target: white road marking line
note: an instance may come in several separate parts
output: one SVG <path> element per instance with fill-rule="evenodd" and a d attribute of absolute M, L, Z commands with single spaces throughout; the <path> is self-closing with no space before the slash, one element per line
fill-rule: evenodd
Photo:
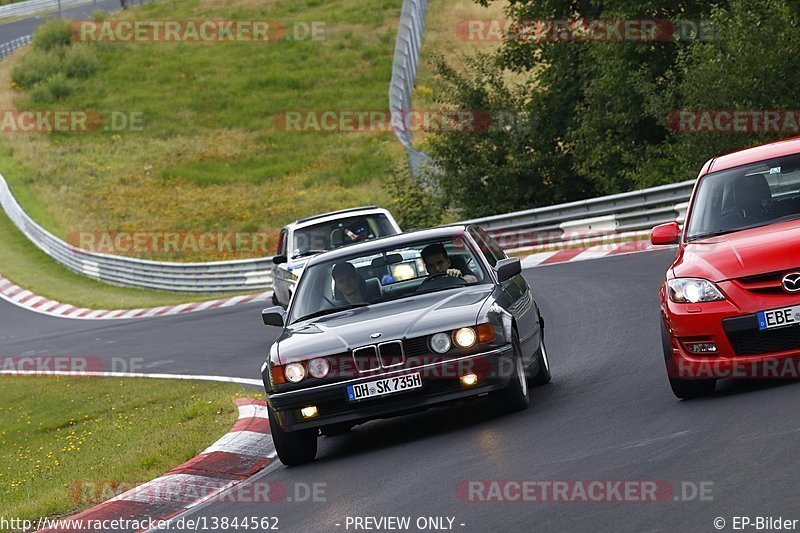
<path fill-rule="evenodd" d="M 126 378 L 143 378 L 187 380 L 208 381 L 258 386 L 263 388 L 263 382 L 260 380 L 244 378 L 238 378 L 222 376 L 196 375 L 135 373 L 117 372 L 81 371 L 76 372 L 64 371 L 46 371 L 45 373 L 37 371 L 0 370 L 0 375 L 4 375 L 35 376 L 39 375 L 73 377 L 103 377 Z"/>

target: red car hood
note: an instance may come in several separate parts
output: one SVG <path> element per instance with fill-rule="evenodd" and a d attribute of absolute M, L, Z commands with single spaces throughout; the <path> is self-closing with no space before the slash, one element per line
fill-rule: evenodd
<path fill-rule="evenodd" d="M 698 277 L 708 279 L 714 282 L 777 271 L 800 268 L 800 221 L 794 220 L 741 231 L 705 240 L 687 243 L 673 265 L 673 272 L 676 277 Z"/>

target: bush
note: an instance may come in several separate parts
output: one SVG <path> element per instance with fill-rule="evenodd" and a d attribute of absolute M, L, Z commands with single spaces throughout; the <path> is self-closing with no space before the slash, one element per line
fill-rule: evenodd
<path fill-rule="evenodd" d="M 95 50 L 89 46 L 80 44 L 70 46 L 66 51 L 64 57 L 64 70 L 68 78 L 87 79 L 99 70 L 100 64 Z"/>
<path fill-rule="evenodd" d="M 61 70 L 61 59 L 58 53 L 55 51 L 46 52 L 38 49 L 33 49 L 20 64 L 16 66 L 12 72 L 12 81 L 21 87 L 29 89 L 35 85 L 46 80 L 56 74 Z"/>
<path fill-rule="evenodd" d="M 57 101 L 67 99 L 74 91 L 75 87 L 74 82 L 68 79 L 64 73 L 57 73 L 41 84 L 49 94 L 52 100 Z"/>
<path fill-rule="evenodd" d="M 71 38 L 70 23 L 67 21 L 59 19 L 53 19 L 42 24 L 35 32 L 33 43 L 35 48 L 44 51 L 49 51 L 59 47 L 69 46 Z"/>
<path fill-rule="evenodd" d="M 404 231 L 431 227 L 441 224 L 445 209 L 443 203 L 435 198 L 433 193 L 425 191 L 421 184 L 411 174 L 406 164 L 396 168 L 389 177 L 387 189 L 391 197 L 390 210 L 400 226 Z"/>

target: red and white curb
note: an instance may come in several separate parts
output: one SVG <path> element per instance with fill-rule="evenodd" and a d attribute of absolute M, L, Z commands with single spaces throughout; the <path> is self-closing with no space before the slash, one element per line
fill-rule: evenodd
<path fill-rule="evenodd" d="M 276 456 L 269 428 L 266 401 L 253 399 L 236 399 L 240 417 L 228 433 L 196 457 L 158 478 L 130 490 L 105 502 L 62 521 L 66 524 L 72 523 L 72 527 L 43 529 L 39 531 L 87 531 L 79 526 L 99 521 L 123 518 L 130 523 L 141 523 L 166 521 L 214 498 L 263 470 Z"/>
<path fill-rule="evenodd" d="M 264 301 L 271 297 L 271 291 L 267 292 L 206 301 L 148 308 L 117 310 L 96 310 L 77 307 L 39 296 L 14 284 L 0 275 L 0 298 L 18 306 L 34 312 L 63 318 L 78 319 L 121 319 L 144 318 L 175 315 L 231 306 L 256 301 Z"/>

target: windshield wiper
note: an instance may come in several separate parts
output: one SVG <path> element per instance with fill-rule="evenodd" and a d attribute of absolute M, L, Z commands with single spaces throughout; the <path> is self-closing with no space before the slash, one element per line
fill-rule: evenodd
<path fill-rule="evenodd" d="M 299 258 L 311 255 L 316 255 L 328 251 L 326 250 L 308 250 L 292 256 L 292 260 L 293 259 Z"/>
<path fill-rule="evenodd" d="M 704 232 L 692 235 L 687 237 L 687 242 L 692 242 L 696 240 L 718 236 L 738 231 L 743 228 L 736 228 L 738 229 L 718 230 Z"/>
<path fill-rule="evenodd" d="M 370 305 L 369 303 L 359 303 L 355 304 L 351 304 L 346 306 L 328 309 L 323 309 L 299 318 L 291 323 L 310 319 L 326 315 L 345 311 Z"/>

